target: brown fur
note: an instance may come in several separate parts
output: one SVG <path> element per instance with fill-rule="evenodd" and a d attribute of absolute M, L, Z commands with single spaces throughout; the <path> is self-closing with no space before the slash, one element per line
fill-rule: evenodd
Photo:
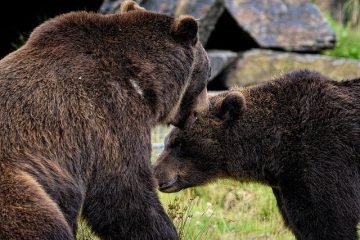
<path fill-rule="evenodd" d="M 198 105 L 207 104 L 207 101 L 197 102 L 197 97 L 205 88 L 209 72 L 209 64 L 205 51 L 197 40 L 197 25 L 191 24 L 183 32 L 174 34 L 173 26 L 177 20 L 171 17 L 141 10 L 106 16 L 94 13 L 74 12 L 51 19 L 34 30 L 26 44 L 0 61 L 0 239 L 73 239 L 76 231 L 76 219 L 82 207 L 83 216 L 95 232 L 104 239 L 176 239 L 177 235 L 174 227 L 158 200 L 149 162 L 151 153 L 150 130 L 157 123 L 163 122 L 183 126 L 184 121 Z M 133 6 L 127 10 L 139 8 Z"/>
<path fill-rule="evenodd" d="M 250 89 L 228 91 L 210 98 L 211 109 L 199 115 L 198 119 L 190 124 L 183 130 L 174 128 L 167 137 L 165 149 L 157 161 L 155 168 L 155 173 L 162 191 L 171 192 L 202 184 L 217 178 L 228 177 L 243 181 L 257 181 L 272 188 L 285 223 L 293 232 L 298 239 L 315 240 L 343 239 L 352 240 L 358 239 L 356 227 L 360 220 L 360 79 L 339 82 L 333 81 L 317 73 L 305 71 L 300 71 L 287 74 L 280 78 Z"/>

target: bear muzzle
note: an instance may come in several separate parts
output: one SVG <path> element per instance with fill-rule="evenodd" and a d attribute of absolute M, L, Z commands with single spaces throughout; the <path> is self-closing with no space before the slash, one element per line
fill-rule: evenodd
<path fill-rule="evenodd" d="M 176 177 L 168 181 L 163 183 L 159 183 L 159 190 L 163 192 L 173 192 L 177 191 L 176 188 L 175 184 L 177 183 L 178 178 L 176 175 Z"/>

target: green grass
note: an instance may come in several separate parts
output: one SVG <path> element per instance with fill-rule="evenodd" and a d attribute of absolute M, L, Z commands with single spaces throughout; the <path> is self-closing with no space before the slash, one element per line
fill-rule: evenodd
<path fill-rule="evenodd" d="M 294 239 L 291 233 L 284 227 L 283 222 L 276 207 L 276 202 L 274 197 L 270 188 L 256 184 L 243 184 L 228 180 L 223 180 L 204 186 L 185 190 L 179 193 L 171 194 L 166 194 L 160 193 L 160 198 L 164 206 L 168 209 L 169 204 L 176 201 L 180 208 L 186 207 L 190 207 L 190 213 L 186 223 L 182 225 L 177 222 L 176 218 L 174 222 L 178 229 L 182 231 L 181 237 L 186 240 L 209 239 L 225 240 L 236 239 Z"/>
<path fill-rule="evenodd" d="M 337 37 L 337 41 L 335 49 L 323 51 L 323 54 L 338 57 L 351 58 L 356 59 L 360 59 L 360 33 L 359 29 L 351 29 L 347 27 L 344 26 L 333 19 L 331 17 L 327 16 L 326 18 L 336 33 Z"/>
<path fill-rule="evenodd" d="M 78 220 L 78 227 L 76 237 L 77 240 L 100 240 L 100 238 L 99 238 L 92 232 L 88 226 L 85 221 L 80 218 Z"/>
<path fill-rule="evenodd" d="M 177 228 L 181 239 L 186 240 L 221 240 L 244 239 L 267 239 L 286 240 L 295 239 L 289 231 L 284 227 L 283 222 L 276 207 L 276 202 L 274 197 L 270 188 L 256 184 L 244 184 L 228 180 L 223 180 L 208 185 L 185 190 L 178 193 L 169 194 L 159 193 L 160 198 L 164 206 Z M 99 239 L 93 235 L 84 222 L 80 220 L 77 240 L 95 240 Z"/>

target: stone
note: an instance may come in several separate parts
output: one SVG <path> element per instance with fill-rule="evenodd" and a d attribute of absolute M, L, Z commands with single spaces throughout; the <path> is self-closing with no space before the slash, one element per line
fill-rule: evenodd
<path fill-rule="evenodd" d="M 210 60 L 211 66 L 211 76 L 210 81 L 215 78 L 227 67 L 237 58 L 238 54 L 234 52 L 230 51 L 222 50 L 210 50 L 207 52 Z"/>
<path fill-rule="evenodd" d="M 251 36 L 258 43 L 261 48 L 280 49 L 290 51 L 317 52 L 324 49 L 333 48 L 336 41 L 336 36 L 330 26 L 325 20 L 316 6 L 306 0 L 224 0 L 226 9 L 237 22 L 239 26 Z"/>
<path fill-rule="evenodd" d="M 218 20 L 222 14 L 225 8 L 222 0 L 204 0 L 198 1 L 190 0 L 138 0 L 137 2 L 143 7 L 150 11 L 158 12 L 170 15 L 176 15 L 174 16 L 185 15 L 190 15 L 200 20 L 199 27 L 199 31 L 200 39 L 203 45 L 207 45 L 206 44 Z M 118 9 L 120 5 L 123 0 L 105 0 L 100 9 L 100 13 L 114 13 Z"/>
<path fill-rule="evenodd" d="M 358 78 L 360 77 L 360 61 L 356 60 L 346 59 L 314 54 L 304 54 L 280 52 L 269 50 L 262 50 L 256 49 L 244 53 L 228 68 L 225 71 L 217 81 L 224 81 L 227 87 L 232 87 L 236 86 L 243 87 L 255 85 L 269 80 L 289 71 L 303 69 L 307 69 L 317 71 L 335 80 L 340 80 Z"/>

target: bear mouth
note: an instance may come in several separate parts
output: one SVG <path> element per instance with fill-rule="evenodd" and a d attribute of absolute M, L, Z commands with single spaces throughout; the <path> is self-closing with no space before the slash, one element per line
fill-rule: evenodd
<path fill-rule="evenodd" d="M 163 192 L 175 192 L 176 190 L 175 183 L 176 183 L 178 179 L 177 175 L 176 177 L 164 183 L 159 184 L 159 190 Z"/>

